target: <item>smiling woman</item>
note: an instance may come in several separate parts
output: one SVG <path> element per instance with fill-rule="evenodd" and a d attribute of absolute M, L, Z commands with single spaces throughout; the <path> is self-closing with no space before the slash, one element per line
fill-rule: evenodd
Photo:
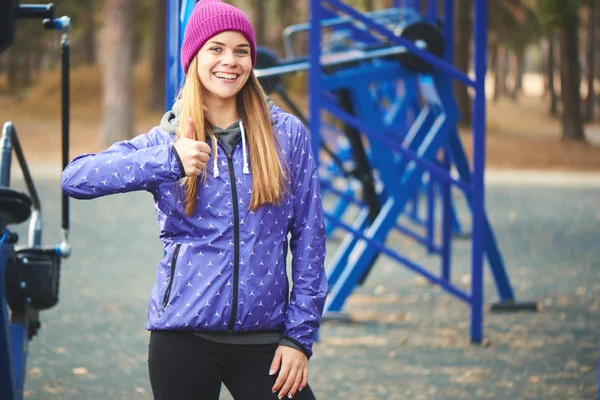
<path fill-rule="evenodd" d="M 299 119 L 282 111 L 267 98 L 253 71 L 256 60 L 255 33 L 247 17 L 238 9 L 218 0 L 201 0 L 196 5 L 187 24 L 181 51 L 181 61 L 186 79 L 175 105 L 150 132 L 127 141 L 115 143 L 104 152 L 82 155 L 72 160 L 63 173 L 63 191 L 72 197 L 86 199 L 136 190 L 152 192 L 165 256 L 157 264 L 155 285 L 150 294 L 147 329 L 151 331 L 148 361 L 154 399 L 197 399 L 218 400 L 222 382 L 237 400 L 289 398 L 312 400 L 314 396 L 308 384 L 308 364 L 316 331 L 319 327 L 327 290 L 327 280 L 324 267 L 326 241 L 317 169 L 308 134 Z M 292 283 L 288 279 L 287 264 L 291 266 Z M 291 263 L 287 260 L 288 252 L 292 252 Z"/>

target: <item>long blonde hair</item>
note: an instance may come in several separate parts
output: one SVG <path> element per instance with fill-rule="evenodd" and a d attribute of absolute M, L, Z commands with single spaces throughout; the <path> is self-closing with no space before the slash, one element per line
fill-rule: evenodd
<path fill-rule="evenodd" d="M 249 210 L 255 210 L 266 204 L 280 204 L 283 196 L 287 191 L 286 184 L 286 176 L 278 150 L 279 145 L 273 132 L 265 94 L 257 78 L 251 73 L 249 78 L 236 97 L 236 106 L 244 125 L 247 138 L 248 151 L 250 158 L 250 167 L 252 174 L 252 192 Z M 188 70 L 186 80 L 178 97 L 183 102 L 180 122 L 176 136 L 176 141 L 185 130 L 185 121 L 191 117 L 195 123 L 196 130 L 194 134 L 195 140 L 207 142 L 207 129 L 214 145 L 216 141 L 211 132 L 210 123 L 206 120 L 204 111 L 206 106 L 204 101 L 203 90 L 197 71 L 197 57 L 191 61 Z M 198 179 L 207 180 L 206 168 L 200 177 L 193 176 L 183 178 L 182 184 L 185 188 L 185 212 L 189 217 L 194 213 L 198 192 Z M 214 163 L 214 153 L 219 150 L 213 145 L 213 153 L 212 157 Z"/>

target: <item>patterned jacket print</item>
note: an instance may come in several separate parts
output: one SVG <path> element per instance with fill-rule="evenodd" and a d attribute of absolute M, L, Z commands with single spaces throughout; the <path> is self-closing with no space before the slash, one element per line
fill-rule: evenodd
<path fill-rule="evenodd" d="M 324 266 L 326 242 L 318 177 L 309 137 L 302 123 L 295 117 L 273 105 L 270 112 L 274 133 L 279 142 L 281 159 L 288 165 L 288 193 L 280 205 L 265 205 L 255 211 L 248 210 L 251 194 L 251 175 L 242 171 L 242 143 L 238 142 L 230 156 L 221 143 L 212 151 L 206 183 L 200 185 L 194 215 L 186 216 L 183 207 L 183 189 L 179 183 L 184 173 L 174 146 L 174 135 L 158 127 L 127 141 L 117 142 L 102 153 L 82 155 L 72 160 L 62 173 L 62 188 L 68 196 L 78 199 L 91 199 L 111 194 L 145 190 L 153 194 L 158 225 L 165 252 L 156 269 L 156 282 L 150 294 L 147 330 L 187 330 L 217 332 L 283 331 L 284 337 L 301 346 L 309 358 L 312 354 L 313 338 L 319 326 L 327 291 L 327 282 Z M 214 151 L 218 151 L 219 176 L 215 177 L 212 172 Z M 286 269 L 288 247 L 291 253 L 291 288 Z"/>

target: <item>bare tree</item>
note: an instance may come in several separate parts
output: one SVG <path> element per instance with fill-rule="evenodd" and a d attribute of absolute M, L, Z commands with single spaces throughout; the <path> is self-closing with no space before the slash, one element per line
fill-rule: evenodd
<path fill-rule="evenodd" d="M 104 70 L 103 79 L 103 116 L 100 135 L 100 139 L 103 146 L 108 146 L 117 141 L 131 138 L 133 133 L 133 120 L 132 87 L 133 73 L 132 40 L 133 28 L 132 19 L 134 0 L 106 0 L 104 9 L 105 17 L 105 24 L 103 34 L 103 45 L 102 58 Z"/>
<path fill-rule="evenodd" d="M 373 11 L 375 7 L 374 4 L 374 0 L 361 0 L 361 8 L 366 11 Z"/>
<path fill-rule="evenodd" d="M 588 92 L 586 100 L 585 118 L 587 122 L 592 122 L 595 118 L 595 108 L 596 104 L 594 83 L 595 77 L 595 66 L 596 62 L 595 53 L 597 37 L 596 20 L 596 15 L 598 12 L 596 2 L 597 1 L 593 0 L 589 2 L 588 15 L 587 64 L 587 80 Z"/>
<path fill-rule="evenodd" d="M 580 20 L 579 9 L 565 3 L 559 1 L 559 5 L 562 9 L 559 36 L 560 40 L 561 90 L 563 109 L 563 139 L 585 141 L 581 111 L 581 95 L 580 91 L 581 77 L 581 71 L 579 59 L 579 30 Z"/>
<path fill-rule="evenodd" d="M 555 54 L 556 46 L 555 44 L 556 40 L 556 35 L 552 30 L 548 36 L 548 43 L 547 66 L 546 64 L 547 72 L 547 85 L 548 91 L 550 95 L 550 114 L 555 117 L 558 116 L 558 96 L 556 91 L 555 80 L 555 69 L 556 58 Z"/>
<path fill-rule="evenodd" d="M 96 54 L 97 56 L 96 43 L 95 8 L 94 0 L 85 0 L 81 2 L 81 23 L 83 31 L 82 39 L 83 45 L 83 59 L 85 64 L 92 65 L 96 63 Z"/>
<path fill-rule="evenodd" d="M 472 15 L 471 17 L 472 5 L 472 0 L 455 1 L 455 13 L 456 17 L 455 32 L 455 54 L 454 59 L 456 67 L 463 72 L 468 73 L 471 63 Z M 467 86 L 461 83 L 456 82 L 454 90 L 457 102 L 461 115 L 459 123 L 467 126 L 471 124 L 471 100 L 469 95 Z"/>
<path fill-rule="evenodd" d="M 523 76 L 525 72 L 525 47 L 520 47 L 515 49 L 515 60 L 516 64 L 515 77 L 515 82 L 511 97 L 512 97 L 513 101 L 518 101 L 523 88 Z"/>
<path fill-rule="evenodd" d="M 155 0 L 153 39 L 152 46 L 150 79 L 149 84 L 149 93 L 147 107 L 150 110 L 159 110 L 164 107 L 165 83 L 165 67 L 166 45 L 166 0 Z"/>
<path fill-rule="evenodd" d="M 256 40 L 258 46 L 263 46 L 267 45 L 266 40 L 266 0 L 254 0 L 253 4 L 255 12 L 253 24 L 255 28 Z"/>

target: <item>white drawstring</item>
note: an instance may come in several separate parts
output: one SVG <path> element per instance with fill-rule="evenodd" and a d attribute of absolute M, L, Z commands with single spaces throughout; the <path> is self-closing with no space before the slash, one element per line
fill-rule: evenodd
<path fill-rule="evenodd" d="M 248 174 L 250 173 L 247 159 L 246 140 L 245 136 L 245 132 L 242 119 L 241 121 L 240 119 L 240 127 L 242 139 L 243 155 L 243 172 L 244 174 Z"/>
<path fill-rule="evenodd" d="M 216 135 L 212 134 L 212 151 L 214 152 L 213 165 L 213 174 L 214 178 L 218 178 L 219 177 L 218 158 L 218 145 Z"/>

